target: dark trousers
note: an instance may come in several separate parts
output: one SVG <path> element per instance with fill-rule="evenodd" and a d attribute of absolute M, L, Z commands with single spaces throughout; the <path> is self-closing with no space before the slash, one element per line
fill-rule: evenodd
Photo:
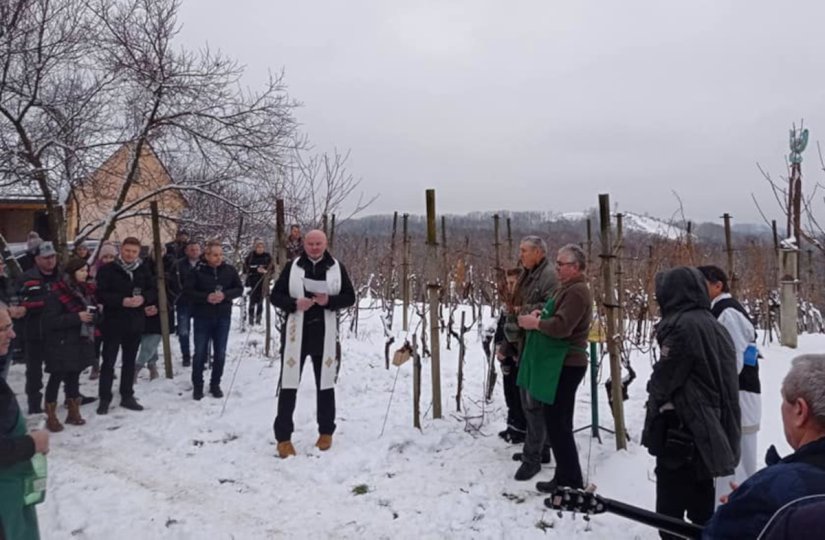
<path fill-rule="evenodd" d="M 104 334 L 103 339 L 101 372 L 99 382 L 99 397 L 101 401 L 112 402 L 112 389 L 115 366 L 119 350 L 121 353 L 120 395 L 122 399 L 133 396 L 133 387 L 135 375 L 135 362 L 141 340 L 141 334 L 114 334 L 110 332 Z"/>
<path fill-rule="evenodd" d="M 260 323 L 262 318 L 263 308 L 263 299 L 264 298 L 260 297 L 256 299 L 253 294 L 250 298 L 250 302 L 248 310 L 248 318 L 250 323 Z"/>
<path fill-rule="evenodd" d="M 698 525 L 704 525 L 714 513 L 715 497 L 715 488 L 713 479 L 697 474 L 697 469 L 692 462 L 685 463 L 682 459 L 675 462 L 666 456 L 658 457 L 655 471 L 657 480 L 656 485 L 656 512 L 684 520 L 685 514 L 694 523 Z M 660 531 L 660 538 L 667 540 L 680 538 Z"/>
<path fill-rule="evenodd" d="M 224 369 L 226 352 L 231 321 L 231 315 L 212 317 L 195 317 L 194 322 L 194 331 L 195 353 L 193 358 L 192 381 L 194 387 L 203 389 L 203 374 L 207 360 L 210 340 L 213 345 L 213 357 L 210 380 L 210 386 L 219 386 Z"/>
<path fill-rule="evenodd" d="M 517 385 L 518 369 L 518 364 L 514 363 L 510 368 L 509 373 L 503 374 L 503 388 L 506 404 L 508 409 L 507 418 L 507 425 L 509 429 L 522 433 L 526 431 L 527 425 L 521 401 L 520 390 Z"/>
<path fill-rule="evenodd" d="M 58 396 L 60 385 L 62 381 L 64 385 L 64 392 L 67 399 L 80 398 L 79 383 L 80 372 L 60 372 L 50 374 L 45 393 L 45 401 L 48 403 L 56 403 Z"/>
<path fill-rule="evenodd" d="M 39 403 L 42 397 L 41 392 L 43 385 L 43 366 L 45 358 L 45 345 L 44 341 L 38 340 L 25 340 L 25 353 L 26 367 L 25 374 L 26 378 L 25 389 L 27 395 L 30 403 Z"/>
<path fill-rule="evenodd" d="M 179 302 L 176 306 L 177 324 L 176 331 L 178 338 L 182 356 L 186 359 L 191 358 L 190 339 L 190 335 L 192 316 L 192 306 L 183 302 Z"/>
<path fill-rule="evenodd" d="M 527 424 L 527 431 L 523 454 L 523 462 L 540 464 L 542 449 L 548 440 L 556 462 L 555 479 L 558 485 L 579 488 L 583 487 L 583 479 L 573 432 L 573 419 L 576 391 L 586 372 L 587 367 L 564 366 L 561 371 L 554 404 L 550 405 L 542 403 L 532 398 L 528 392 L 522 389 L 522 403 Z"/>
<path fill-rule="evenodd" d="M 92 366 L 94 370 L 100 370 L 100 362 L 102 351 L 102 347 L 103 341 L 102 336 L 95 336 L 94 343 L 94 350 L 95 354 L 93 362 L 93 366 Z"/>
<path fill-rule="evenodd" d="M 322 362 L 322 355 L 311 356 L 316 386 L 316 415 L 319 434 L 333 435 L 336 427 L 335 420 L 335 397 L 334 388 L 320 390 L 320 385 Z M 277 414 L 273 426 L 277 442 L 289 441 L 294 430 L 293 417 L 297 395 L 297 389 L 282 389 L 280 391 L 277 408 Z M 302 357 L 300 369 L 303 370 L 306 357 Z"/>

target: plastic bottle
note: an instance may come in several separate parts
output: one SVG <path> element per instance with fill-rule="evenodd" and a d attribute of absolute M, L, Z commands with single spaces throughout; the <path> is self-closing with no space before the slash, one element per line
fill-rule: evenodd
<path fill-rule="evenodd" d="M 26 478 L 24 488 L 24 504 L 28 506 L 42 503 L 45 499 L 46 495 L 47 477 L 47 459 L 45 455 L 37 452 L 31 459 L 32 473 Z"/>

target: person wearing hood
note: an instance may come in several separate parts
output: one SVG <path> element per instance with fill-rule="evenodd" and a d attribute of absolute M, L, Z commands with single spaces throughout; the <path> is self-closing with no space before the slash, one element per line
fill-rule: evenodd
<path fill-rule="evenodd" d="M 94 344 L 96 332 L 97 304 L 94 294 L 94 285 L 88 282 L 88 265 L 84 259 L 74 258 L 67 262 L 64 276 L 54 284 L 44 310 L 44 322 L 46 333 L 46 344 L 49 354 L 46 359 L 45 371 L 51 374 L 46 387 L 45 400 L 47 419 L 47 428 L 53 432 L 63 431 L 63 427 L 56 414 L 59 385 L 63 383 L 69 412 L 65 422 L 72 425 L 84 425 L 85 421 L 82 417 L 80 411 L 81 400 L 79 386 L 80 373 L 93 363 L 94 355 Z"/>
<path fill-rule="evenodd" d="M 92 283 L 95 283 L 98 270 L 104 265 L 114 262 L 118 255 L 118 251 L 115 245 L 107 241 L 102 244 L 98 250 L 97 259 L 90 265 L 89 272 L 89 278 Z M 90 376 L 90 380 L 98 380 L 100 376 L 100 360 L 102 352 L 102 335 L 98 331 L 95 340 L 95 353 Z"/>
<path fill-rule="evenodd" d="M 730 335 L 711 313 L 707 286 L 703 275 L 695 268 L 680 267 L 658 273 L 655 278 L 656 297 L 662 317 L 656 328 L 656 337 L 660 350 L 660 360 L 655 364 L 647 386 L 648 397 L 642 443 L 656 459 L 656 512 L 681 519 L 686 515 L 695 524 L 702 525 L 713 516 L 715 495 L 714 478 L 732 474 L 740 458 L 740 416 L 735 351 Z M 660 533 L 662 538 L 677 538 L 667 533 Z"/>
<path fill-rule="evenodd" d="M 99 381 L 99 393 L 100 401 L 97 412 L 101 415 L 107 414 L 112 400 L 112 389 L 114 370 L 119 351 L 121 354 L 121 364 L 120 385 L 121 407 L 138 412 L 144 409 L 134 397 L 135 362 L 145 325 L 145 306 L 157 302 L 157 287 L 151 271 L 139 258 L 141 243 L 137 238 L 127 237 L 122 243 L 119 257 L 114 262 L 101 267 L 97 275 L 97 298 L 105 309 L 101 328 L 103 339 L 101 375 Z"/>
<path fill-rule="evenodd" d="M 193 310 L 195 351 L 192 368 L 193 400 L 200 400 L 204 397 L 203 386 L 203 374 L 208 354 L 209 344 L 212 343 L 214 353 L 210 378 L 209 393 L 216 398 L 224 397 L 220 385 L 223 372 L 231 322 L 232 302 L 243 294 L 243 286 L 235 267 L 224 262 L 222 244 L 218 241 L 209 241 L 204 254 L 205 261 L 198 264 L 196 268 L 185 277 L 184 293 L 192 303 Z"/>

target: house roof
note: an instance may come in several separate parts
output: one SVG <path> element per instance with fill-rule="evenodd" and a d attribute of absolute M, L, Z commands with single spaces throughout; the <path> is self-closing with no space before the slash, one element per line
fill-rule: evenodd
<path fill-rule="evenodd" d="M 6 184 L 9 180 L 5 179 L 0 179 L 0 204 L 27 203 L 38 203 L 45 204 L 43 194 L 35 184 L 27 182 L 18 182 Z"/>

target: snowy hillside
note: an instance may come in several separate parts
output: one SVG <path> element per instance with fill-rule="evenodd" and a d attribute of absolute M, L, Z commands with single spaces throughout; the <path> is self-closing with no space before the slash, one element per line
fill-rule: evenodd
<path fill-rule="evenodd" d="M 666 222 L 660 219 L 648 216 L 644 216 L 630 212 L 623 212 L 623 227 L 626 232 L 633 232 L 657 236 L 673 240 L 680 238 L 686 232 L 675 224 Z M 578 221 L 587 219 L 589 215 L 583 212 L 567 212 L 559 215 L 559 218 L 570 221 Z M 598 227 L 598 223 L 594 223 L 594 227 Z"/>
<path fill-rule="evenodd" d="M 495 435 L 504 425 L 504 399 L 498 387 L 492 404 L 482 402 L 484 362 L 476 331 L 469 334 L 465 392 L 461 414 L 455 411 L 457 345 L 441 356 L 445 419 L 433 421 L 429 404 L 430 361 L 424 360 L 422 408 L 426 412 L 421 432 L 412 427 L 412 365 L 384 370 L 382 328 L 376 311 L 363 310 L 358 339 L 347 336 L 337 398 L 337 430 L 332 449 L 323 454 L 315 449 L 315 390 L 309 370 L 299 393 L 294 440 L 299 456 L 285 460 L 276 459 L 272 427 L 278 366 L 262 356 L 262 333 L 232 333 L 224 384 L 228 402 L 207 397 L 199 403 L 192 400 L 188 369 L 181 368 L 175 342 L 175 380 L 141 378 L 135 393 L 147 409 L 137 414 L 115 406 L 107 417 L 96 417 L 93 404 L 82 410 L 89 423 L 83 427 L 70 426 L 52 438 L 47 501 L 38 509 L 44 539 L 170 539 L 347 538 L 525 538 L 658 539 L 656 531 L 612 515 L 596 516 L 591 523 L 546 511 L 532 481 L 523 483 L 512 480 L 517 466 L 510 454 L 521 449 L 506 444 Z M 605 433 L 601 445 L 587 429 L 576 434 L 583 469 L 602 494 L 652 509 L 654 501 L 653 460 L 638 446 L 650 358 L 636 353 L 632 362 L 640 377 L 631 387 L 625 415 L 633 439 L 627 452 L 616 453 L 613 437 Z M 772 442 L 787 453 L 781 428 L 778 387 L 794 351 L 766 348 L 762 374 L 765 417 L 759 443 L 763 451 Z M 590 424 L 589 375 L 578 393 L 577 427 Z M 824 336 L 801 336 L 799 352 L 824 350 Z M 9 381 L 18 393 L 23 393 L 23 366 L 13 366 Z M 612 427 L 602 384 L 598 385 L 602 426 Z M 96 387 L 84 375 L 82 391 L 96 395 Z M 550 465 L 533 480 L 551 479 Z"/>

